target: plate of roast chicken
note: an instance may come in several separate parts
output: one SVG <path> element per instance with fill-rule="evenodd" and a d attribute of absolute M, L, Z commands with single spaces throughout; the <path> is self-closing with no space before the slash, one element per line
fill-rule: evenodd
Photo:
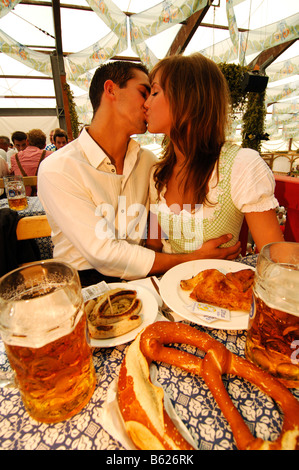
<path fill-rule="evenodd" d="M 168 271 L 162 278 L 160 282 L 160 294 L 166 305 L 182 318 L 194 323 L 212 328 L 232 330 L 247 329 L 249 315 L 252 303 L 252 292 L 255 269 L 239 262 L 224 260 L 207 259 L 187 262 L 178 265 Z"/>

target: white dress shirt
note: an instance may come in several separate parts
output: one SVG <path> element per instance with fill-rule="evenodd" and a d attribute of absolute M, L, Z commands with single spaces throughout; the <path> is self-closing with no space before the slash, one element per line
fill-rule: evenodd
<path fill-rule="evenodd" d="M 140 148 L 139 144 L 131 139 L 128 146 L 122 175 L 118 175 L 114 166 L 103 151 L 84 129 L 78 138 L 54 153 L 41 163 L 38 175 L 38 195 L 46 212 L 51 227 L 54 246 L 54 257 L 69 263 L 79 270 L 95 269 L 105 275 L 129 279 L 145 277 L 153 265 L 155 253 L 140 245 L 145 241 L 149 203 L 149 184 L 151 168 L 156 161 L 155 155 L 150 151 Z"/>

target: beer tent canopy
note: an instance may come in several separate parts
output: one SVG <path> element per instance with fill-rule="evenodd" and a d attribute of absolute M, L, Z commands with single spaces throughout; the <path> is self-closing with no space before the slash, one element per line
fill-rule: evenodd
<path fill-rule="evenodd" d="M 146 64 L 149 69 L 161 58 L 169 54 L 188 54 L 198 51 L 218 62 L 236 63 L 253 67 L 256 62 L 269 78 L 266 98 L 267 106 L 267 130 L 271 139 L 263 145 L 273 150 L 286 150 L 291 142 L 293 150 L 299 147 L 298 100 L 298 79 L 299 57 L 298 53 L 299 19 L 297 3 L 293 0 L 226 0 L 167 0 L 163 1 L 147 0 L 52 0 L 0 0 L 0 134 L 10 136 L 14 130 L 28 130 L 35 127 L 41 128 L 48 134 L 51 128 L 64 126 L 64 108 L 62 88 L 64 81 L 68 83 L 75 99 L 77 115 L 81 126 L 89 123 L 92 115 L 88 95 L 88 87 L 95 69 L 103 62 L 118 59 L 140 61 Z M 240 133 L 240 122 L 236 132 L 236 141 Z M 150 142 L 153 136 L 145 136 Z"/>

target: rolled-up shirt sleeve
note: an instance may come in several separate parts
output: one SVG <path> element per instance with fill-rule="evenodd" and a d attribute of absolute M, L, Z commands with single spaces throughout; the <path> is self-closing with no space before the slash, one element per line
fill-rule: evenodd
<path fill-rule="evenodd" d="M 261 157 L 258 152 L 250 149 L 241 149 L 236 156 L 231 175 L 231 189 L 232 199 L 236 207 L 243 213 L 256 212 L 263 212 L 273 209 L 279 205 L 277 200 L 274 195 L 275 185 L 275 180 L 271 170 Z"/>

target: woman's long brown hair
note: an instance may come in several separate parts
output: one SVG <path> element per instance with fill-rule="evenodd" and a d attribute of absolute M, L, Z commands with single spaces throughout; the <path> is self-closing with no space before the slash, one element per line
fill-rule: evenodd
<path fill-rule="evenodd" d="M 193 204 L 207 202 L 208 182 L 214 167 L 219 158 L 221 149 L 225 141 L 229 112 L 229 91 L 226 80 L 218 66 L 212 61 L 199 53 L 195 53 L 189 56 L 175 55 L 161 60 L 153 69 L 150 74 L 150 80 L 152 81 L 157 72 L 160 71 L 160 84 L 169 103 L 172 120 L 170 135 L 170 140 L 166 143 L 163 156 L 157 165 L 154 175 L 157 189 L 159 193 L 170 178 L 176 159 L 174 148 L 174 143 L 186 158 L 183 170 L 184 191 L 192 194 Z"/>

